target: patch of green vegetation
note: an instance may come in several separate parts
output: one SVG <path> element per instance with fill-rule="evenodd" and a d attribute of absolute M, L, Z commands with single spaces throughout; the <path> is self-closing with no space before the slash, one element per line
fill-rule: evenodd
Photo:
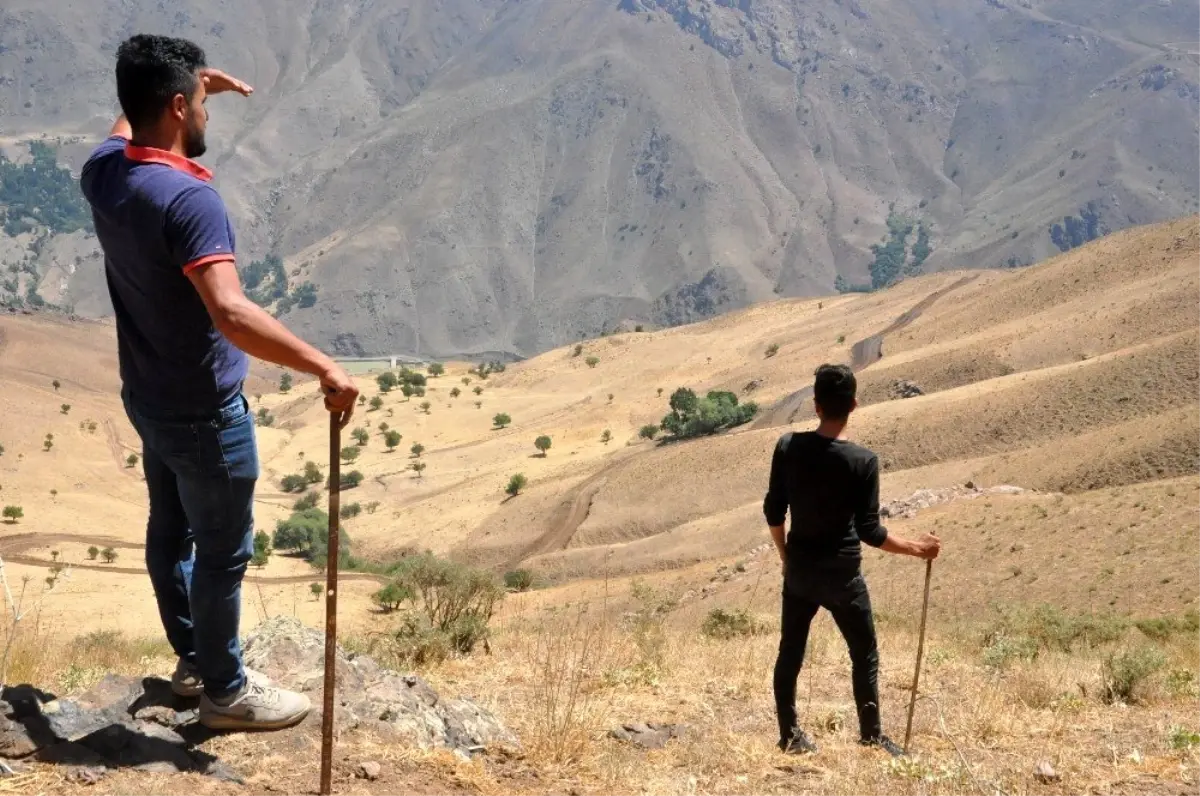
<path fill-rule="evenodd" d="M 0 154 L 0 221 L 6 234 L 12 236 L 31 231 L 40 226 L 52 233 L 61 234 L 92 229 L 91 215 L 74 179 L 66 167 L 58 165 L 55 150 L 43 142 L 36 141 L 28 143 L 33 162 L 18 165 Z"/>
<path fill-rule="evenodd" d="M 703 398 L 699 398 L 691 388 L 681 387 L 672 394 L 669 400 L 671 410 L 660 423 L 660 427 L 675 439 L 687 439 L 711 434 L 746 423 L 757 414 L 758 406 L 754 401 L 739 405 L 737 397 L 734 393 L 725 391 L 711 391 Z"/>
<path fill-rule="evenodd" d="M 887 221 L 888 233 L 883 242 L 870 247 L 875 256 L 868 269 L 871 275 L 873 290 L 887 287 L 902 277 L 917 274 L 933 250 L 930 241 L 930 227 L 922 220 L 914 220 L 907 216 L 893 211 L 889 213 Z M 908 239 L 915 229 L 916 241 L 909 248 Z"/>

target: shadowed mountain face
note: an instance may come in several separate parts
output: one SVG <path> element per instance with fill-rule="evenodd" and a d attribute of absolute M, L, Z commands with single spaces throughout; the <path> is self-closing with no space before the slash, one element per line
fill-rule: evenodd
<path fill-rule="evenodd" d="M 411 0 L 269 0 L 235 3 L 8 0 L 0 11 L 0 147 L 12 166 L 31 157 L 20 141 L 44 134 L 61 142 L 58 159 L 77 169 L 89 146 L 106 132 L 116 107 L 111 71 L 116 44 L 138 30 L 188 36 L 208 48 L 210 60 L 256 85 L 254 98 L 212 100 L 208 163 L 236 221 L 242 265 L 276 254 L 283 262 L 256 294 L 299 332 L 342 354 L 531 354 L 623 322 L 669 324 L 694 321 L 759 300 L 882 285 L 919 271 L 1025 264 L 1118 229 L 1196 210 L 1198 178 L 1196 51 L 1197 8 L 1191 3 L 1132 4 L 1121 0 L 820 0 L 802 3 L 779 0 Z M 0 231 L 0 303 L 29 302 L 32 294 L 94 316 L 107 312 L 101 260 L 87 231 L 47 236 L 45 223 Z"/>

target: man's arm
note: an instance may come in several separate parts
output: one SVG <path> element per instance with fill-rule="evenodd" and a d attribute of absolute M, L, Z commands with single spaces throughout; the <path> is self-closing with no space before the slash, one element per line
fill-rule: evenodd
<path fill-rule="evenodd" d="M 862 542 L 890 553 L 907 555 L 931 560 L 937 557 L 940 551 L 940 540 L 933 534 L 924 534 L 914 541 L 890 534 L 880 522 L 878 459 L 873 456 L 866 470 L 866 475 L 860 501 L 855 513 L 855 523 L 857 535 Z"/>
<path fill-rule="evenodd" d="M 785 435 L 777 444 L 772 459 L 768 490 L 765 496 L 763 509 L 773 540 L 781 561 L 786 565 L 786 535 L 784 525 L 788 508 L 788 498 L 786 486 L 786 470 Z"/>
<path fill-rule="evenodd" d="M 225 259 L 202 264 L 185 272 L 202 299 L 216 328 L 237 347 L 254 357 L 319 377 L 326 405 L 331 412 L 341 413 L 341 423 L 343 427 L 349 422 L 358 393 L 357 387 L 343 368 L 326 355 L 293 334 L 280 322 L 244 295 L 233 259 Z"/>

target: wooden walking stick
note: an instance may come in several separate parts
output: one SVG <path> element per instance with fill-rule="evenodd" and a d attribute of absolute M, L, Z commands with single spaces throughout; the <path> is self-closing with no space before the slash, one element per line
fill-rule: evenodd
<path fill-rule="evenodd" d="M 329 488 L 326 599 L 323 699 L 320 792 L 321 796 L 331 795 L 333 737 L 334 731 L 337 617 L 337 586 L 339 555 L 341 413 L 330 412 Z"/>
<path fill-rule="evenodd" d="M 914 673 L 903 748 L 905 755 L 909 750 L 915 705 L 917 698 L 920 672 L 925 638 L 927 614 L 928 610 L 932 567 L 932 560 L 927 560 L 924 585 L 924 594 L 915 669 Z"/>

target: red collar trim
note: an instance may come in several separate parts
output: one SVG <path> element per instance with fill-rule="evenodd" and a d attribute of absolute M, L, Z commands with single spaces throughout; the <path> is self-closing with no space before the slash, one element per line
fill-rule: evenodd
<path fill-rule="evenodd" d="M 137 162 L 164 165 L 184 172 L 200 180 L 207 182 L 211 181 L 213 175 L 210 170 L 192 160 L 168 151 L 155 148 L 136 146 L 129 142 L 125 148 L 125 156 L 129 159 Z"/>

